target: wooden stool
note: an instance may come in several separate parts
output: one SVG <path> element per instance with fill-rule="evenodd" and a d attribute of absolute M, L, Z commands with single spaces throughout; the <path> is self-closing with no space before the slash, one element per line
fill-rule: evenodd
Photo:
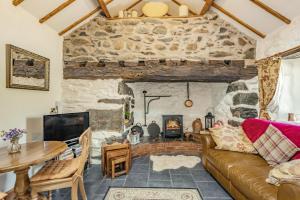
<path fill-rule="evenodd" d="M 128 174 L 129 168 L 129 161 L 128 156 L 123 156 L 121 157 L 112 158 L 111 161 L 111 168 L 112 172 L 111 174 L 112 178 L 116 178 L 114 177 L 119 176 L 124 174 Z M 117 165 L 122 165 L 120 164 L 124 164 L 125 168 L 125 169 L 121 170 L 123 171 L 115 172 L 115 170 Z"/>

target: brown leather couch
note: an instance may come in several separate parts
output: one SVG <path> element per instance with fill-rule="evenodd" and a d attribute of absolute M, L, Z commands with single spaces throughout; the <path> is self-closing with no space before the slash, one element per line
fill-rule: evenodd
<path fill-rule="evenodd" d="M 205 168 L 231 195 L 236 200 L 286 200 L 300 200 L 300 183 L 282 183 L 279 187 L 266 183 L 265 181 L 271 168 L 264 159 L 257 155 L 251 154 L 227 151 L 213 149 L 216 145 L 210 135 L 202 135 L 203 149 L 202 161 Z"/>

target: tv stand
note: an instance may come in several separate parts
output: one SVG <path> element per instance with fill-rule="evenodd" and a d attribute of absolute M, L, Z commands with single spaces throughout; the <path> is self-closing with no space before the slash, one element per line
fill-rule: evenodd
<path fill-rule="evenodd" d="M 79 144 L 79 137 L 76 138 L 74 138 L 69 140 L 63 141 L 69 146 L 67 147 L 71 147 L 77 144 Z"/>

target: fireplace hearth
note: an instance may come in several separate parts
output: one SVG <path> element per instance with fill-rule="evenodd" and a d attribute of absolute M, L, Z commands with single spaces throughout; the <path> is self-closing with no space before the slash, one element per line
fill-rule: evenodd
<path fill-rule="evenodd" d="M 183 116 L 181 115 L 164 115 L 162 116 L 163 120 L 163 137 L 166 138 L 179 138 L 183 139 Z"/>

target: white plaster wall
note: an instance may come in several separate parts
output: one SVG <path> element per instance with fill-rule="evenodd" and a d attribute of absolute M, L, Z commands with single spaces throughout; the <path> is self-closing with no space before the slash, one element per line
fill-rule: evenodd
<path fill-rule="evenodd" d="M 95 80 L 90 80 L 68 79 L 64 79 L 62 84 L 63 94 L 63 112 L 81 112 L 85 111 L 89 109 L 118 109 L 123 106 L 119 104 L 114 104 L 98 103 L 98 99 L 120 99 L 126 96 L 118 95 L 118 85 L 121 79 L 111 79 L 103 80 L 99 79 Z"/>
<path fill-rule="evenodd" d="M 0 130 L 4 129 L 5 130 L 16 127 L 19 128 L 26 128 L 26 119 L 32 117 L 40 117 L 50 111 L 50 107 L 54 107 L 55 101 L 60 101 L 61 95 L 62 65 L 62 38 L 54 31 L 48 27 L 39 23 L 37 18 L 34 17 L 22 9 L 23 8 L 13 6 L 11 0 L 0 0 L 0 25 L 1 29 L 0 34 L 0 109 L 1 113 L 0 118 Z M 50 92 L 29 90 L 11 89 L 6 88 L 6 73 L 5 44 L 11 44 L 39 54 L 50 59 Z M 6 191 L 12 188 L 15 180 L 14 174 L 0 174 L 0 191 Z M 0 146 L 4 146 L 7 144 L 1 141 Z"/>
<path fill-rule="evenodd" d="M 147 117 L 147 123 L 150 124 L 154 120 L 162 128 L 162 115 L 167 114 L 179 114 L 183 115 L 184 123 L 184 130 L 192 130 L 192 122 L 197 118 L 201 118 L 203 124 L 204 126 L 204 117 L 208 111 L 212 111 L 218 105 L 225 95 L 228 84 L 226 83 L 200 83 L 194 82 L 190 83 L 190 98 L 194 103 L 192 107 L 190 108 L 185 107 L 184 103 L 187 98 L 186 83 L 159 83 L 140 82 L 136 83 L 130 83 L 128 84 L 133 90 L 135 98 L 135 106 L 134 113 L 135 123 L 139 123 L 144 124 L 144 107 L 143 90 L 146 90 L 148 95 L 172 95 L 172 97 L 166 98 L 162 98 L 158 100 L 151 102 L 150 107 L 150 111 Z M 218 116 L 215 117 L 218 119 Z"/>
<path fill-rule="evenodd" d="M 258 39 L 257 42 L 257 52 L 256 54 L 258 59 L 270 56 L 279 52 L 285 51 L 300 45 L 300 17 L 296 17 L 298 18 L 293 19 L 291 24 L 288 25 L 280 28 L 277 30 L 267 35 L 268 36 L 264 39 Z"/>

